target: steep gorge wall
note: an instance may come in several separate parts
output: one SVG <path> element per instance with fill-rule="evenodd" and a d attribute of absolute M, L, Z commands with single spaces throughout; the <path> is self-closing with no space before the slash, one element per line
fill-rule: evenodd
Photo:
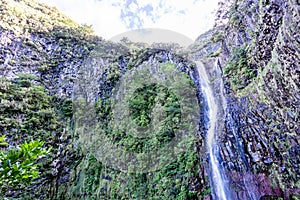
<path fill-rule="evenodd" d="M 40 140 L 46 142 L 45 146 L 52 148 L 51 155 L 45 160 L 40 161 L 42 165 L 41 176 L 29 187 L 21 186 L 14 188 L 5 185 L 1 187 L 1 196 L 16 197 L 23 195 L 29 198 L 49 198 L 55 196 L 59 186 L 68 182 L 71 168 L 77 163 L 73 162 L 81 158 L 81 154 L 74 149 L 73 142 L 74 141 L 72 119 L 72 102 L 71 98 L 74 82 L 84 61 L 97 44 L 101 43 L 105 46 L 111 44 L 103 42 L 101 38 L 93 36 L 90 28 L 80 26 L 67 17 L 60 13 L 55 9 L 33 1 L 12 1 L 0 0 L 0 80 L 1 110 L 0 125 L 1 135 L 5 135 L 10 148 L 31 140 Z"/>
<path fill-rule="evenodd" d="M 228 170 L 228 176 L 237 199 L 249 198 L 248 189 L 256 198 L 279 197 L 286 199 L 295 199 L 299 198 L 300 189 L 299 174 L 300 153 L 299 138 L 300 131 L 299 126 L 299 108 L 300 100 L 299 96 L 300 64 L 299 50 L 300 46 L 299 24 L 300 20 L 300 8 L 299 1 L 238 1 L 233 1 L 228 16 L 228 24 L 218 32 L 223 34 L 222 47 L 222 52 L 219 56 L 222 66 L 228 106 L 227 110 L 226 127 L 220 139 L 222 146 L 222 156 L 224 160 L 223 166 Z"/>
<path fill-rule="evenodd" d="M 175 62 L 182 70 L 186 70 L 190 67 L 188 61 L 172 52 L 148 48 L 134 44 L 117 44 L 105 41 L 98 37 L 94 36 L 89 28 L 80 26 L 54 9 L 38 3 L 29 1 L 11 1 L 1 0 L 0 52 L 1 82 L 0 88 L 1 102 L 1 116 L 0 121 L 1 135 L 5 135 L 10 145 L 6 150 L 14 147 L 32 139 L 46 141 L 46 147 L 52 147 L 51 155 L 45 160 L 38 160 L 42 166 L 40 170 L 40 177 L 27 187 L 20 187 L 0 186 L 4 197 L 17 197 L 41 199 L 92 198 L 147 198 L 147 196 L 155 196 L 159 198 L 186 198 L 209 193 L 208 184 L 198 177 L 199 167 L 196 151 L 192 150 L 183 155 L 178 155 L 179 161 L 170 164 L 158 172 L 146 174 L 137 174 L 123 173 L 103 165 L 92 153 L 84 151 L 85 145 L 78 145 L 81 139 L 74 130 L 75 126 L 73 113 L 75 108 L 71 98 L 78 83 L 82 81 L 89 86 L 83 95 L 85 101 L 97 102 L 97 109 L 99 120 L 106 120 L 109 116 L 109 104 L 107 100 L 120 77 L 129 69 L 139 66 L 144 63 L 164 63 Z M 129 140 L 134 144 L 139 142 Z M 124 136 L 124 140 L 129 139 Z"/>

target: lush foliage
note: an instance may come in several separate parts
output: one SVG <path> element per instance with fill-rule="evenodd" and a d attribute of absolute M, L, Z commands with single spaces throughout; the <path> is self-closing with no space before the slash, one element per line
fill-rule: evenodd
<path fill-rule="evenodd" d="M 39 171 L 38 164 L 36 161 L 49 153 L 50 149 L 43 148 L 44 142 L 36 141 L 32 141 L 28 143 L 26 142 L 19 147 L 14 148 L 6 151 L 0 151 L 0 189 L 1 193 L 9 189 L 21 189 L 26 187 L 30 185 L 34 179 L 39 177 Z"/>
<path fill-rule="evenodd" d="M 88 197 L 91 199 L 150 199 L 148 198 L 157 199 L 189 199 L 199 197 L 203 194 L 199 192 L 204 188 L 192 188 L 191 185 L 197 183 L 197 174 L 199 171 L 199 160 L 195 152 L 191 151 L 187 151 L 186 153 L 179 155 L 175 161 L 163 167 L 161 170 L 147 173 L 129 173 L 121 172 L 105 166 L 92 155 L 88 154 L 78 167 L 80 171 L 76 171 L 73 175 L 80 173 L 80 176 L 74 176 L 69 193 L 70 194 L 69 198 L 77 198 Z"/>
<path fill-rule="evenodd" d="M 37 139 L 46 140 L 51 140 L 53 137 L 52 132 L 58 129 L 58 118 L 55 113 L 52 103 L 52 98 L 48 95 L 43 87 L 34 85 L 35 77 L 31 75 L 21 74 L 13 82 L 5 79 L 0 79 L 0 95 L 1 103 L 0 112 L 2 113 L 0 117 L 0 126 L 3 132 L 14 142 L 18 144 L 25 140 L 33 140 Z"/>
<path fill-rule="evenodd" d="M 200 187 L 198 176 L 199 168 L 199 159 L 194 148 L 194 138 L 190 138 L 185 144 L 186 151 L 182 153 L 178 153 L 171 162 L 162 166 L 159 170 L 146 172 L 137 172 L 130 170 L 126 172 L 117 170 L 104 163 L 91 151 L 85 152 L 85 157 L 76 168 L 72 176 L 72 180 L 69 187 L 68 198 L 113 199 L 186 199 L 196 198 L 209 193 L 209 189 Z M 112 111 L 113 107 L 112 102 L 108 95 L 120 76 L 120 69 L 112 68 L 106 74 L 106 82 L 104 83 L 102 95 L 95 105 L 98 119 L 104 131 L 102 133 L 115 144 L 121 146 L 125 151 L 137 153 L 142 157 L 149 151 L 167 144 L 175 137 L 178 124 L 181 122 L 181 111 L 179 99 L 171 89 L 158 84 L 145 84 L 137 88 L 129 98 L 123 103 L 128 105 L 129 116 L 135 123 L 148 137 L 136 137 L 125 131 L 113 131 L 109 123 L 112 118 Z M 154 135 L 149 127 L 153 122 L 154 114 L 158 115 L 162 114 L 155 130 L 159 130 Z M 167 62 L 161 63 L 164 67 L 174 71 L 175 65 Z M 146 52 L 142 52 L 141 60 Z M 150 56 L 151 51 L 149 51 L 146 57 Z M 169 159 L 167 153 L 164 159 Z M 193 184 L 198 185 L 198 187 L 192 187 Z M 101 147 L 107 144 L 100 143 Z M 91 141 L 88 136 L 87 140 Z M 139 59 L 136 63 L 140 63 Z"/>
<path fill-rule="evenodd" d="M 81 26 L 66 16 L 60 13 L 56 8 L 47 6 L 36 1 L 29 0 L 15 1 L 5 0 L 1 0 L 0 16 L 1 20 L 0 25 L 4 29 L 12 31 L 17 35 L 25 34 L 32 31 L 39 32 L 49 32 L 57 26 L 63 27 L 67 27 L 71 29 L 82 29 L 82 34 L 86 33 L 90 34 L 94 31 L 88 26 Z"/>
<path fill-rule="evenodd" d="M 246 45 L 243 46 L 239 48 L 236 48 L 232 54 L 232 56 L 227 64 L 224 68 L 224 76 L 226 76 L 227 77 L 229 82 L 230 82 L 233 89 L 241 89 L 247 86 L 252 80 L 254 78 L 257 76 L 256 71 L 252 66 L 250 62 L 248 56 L 247 58 L 248 46 Z"/>
<path fill-rule="evenodd" d="M 0 146 L 3 147 L 9 143 L 10 147 L 5 147 L 6 152 L 1 152 L 1 160 L 3 164 L 1 188 L 3 196 L 9 196 L 8 192 L 15 188 L 18 189 L 9 195 L 21 196 L 21 194 L 25 196 L 29 194 L 40 195 L 40 192 L 47 195 L 47 190 L 51 189 L 49 185 L 59 169 L 62 174 L 62 165 L 52 165 L 54 161 L 67 154 L 71 158 L 70 147 L 65 138 L 67 137 L 66 123 L 72 112 L 72 105 L 69 99 L 60 99 L 50 96 L 45 88 L 38 84 L 38 80 L 35 76 L 27 74 L 20 74 L 13 80 L 9 80 L 4 78 L 0 79 L 0 128 L 2 136 L 0 139 L 4 140 L 4 135 L 7 137 L 6 141 L 0 141 Z M 50 155 L 42 159 L 39 159 L 48 152 L 49 149 L 53 149 Z M 68 165 L 74 161 L 70 160 L 64 161 L 64 165 Z M 37 157 L 41 170 L 39 171 L 36 161 Z M 39 174 L 40 179 L 33 181 Z M 64 149 L 60 148 L 64 144 Z M 35 188 L 34 193 L 32 188 Z M 55 168 L 60 167 L 60 169 Z"/>
<path fill-rule="evenodd" d="M 129 106 L 130 114 L 133 121 L 135 121 L 138 126 L 146 132 L 143 134 L 151 135 L 149 127 L 151 122 L 151 114 L 158 115 L 153 109 L 154 105 L 158 103 L 161 105 L 160 111 L 166 113 L 166 116 L 161 116 L 159 124 L 160 124 L 159 130 L 154 137 L 150 139 L 146 138 L 139 138 L 138 141 L 131 136 L 127 134 L 122 136 L 121 140 L 118 141 L 119 144 L 126 144 L 128 150 L 133 150 L 137 152 L 141 152 L 152 149 L 159 148 L 167 142 L 168 142 L 175 136 L 175 132 L 177 128 L 176 124 L 180 123 L 180 106 L 178 100 L 176 96 L 172 91 L 165 87 L 154 84 L 151 84 L 137 89 L 132 98 L 128 102 Z"/>

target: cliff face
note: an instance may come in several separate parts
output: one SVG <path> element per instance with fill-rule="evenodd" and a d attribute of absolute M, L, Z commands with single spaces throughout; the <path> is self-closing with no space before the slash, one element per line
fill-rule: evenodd
<path fill-rule="evenodd" d="M 226 127 L 220 135 L 220 142 L 222 146 L 221 152 L 224 165 L 228 171 L 228 176 L 237 199 L 250 198 L 250 196 L 257 198 L 267 198 L 268 196 L 281 197 L 285 199 L 299 198 L 299 90 L 299 28 L 299 2 L 295 1 L 237 1 L 223 2 L 224 8 L 220 8 L 215 29 L 199 37 L 195 43 L 195 54 L 201 57 L 204 55 L 217 57 L 221 63 L 227 96 L 227 108 Z M 217 44 L 219 40 L 219 51 L 215 50 Z M 230 9 L 225 9 L 227 4 L 231 4 Z M 248 189 L 253 194 L 246 194 Z M 223 21 L 227 21 L 224 27 Z"/>
<path fill-rule="evenodd" d="M 228 175 L 237 192 L 237 196 L 242 199 L 247 196 L 244 191 L 249 187 L 255 196 L 259 198 L 270 196 L 284 197 L 286 199 L 300 198 L 293 195 L 299 194 L 299 132 L 299 100 L 300 60 L 299 53 L 300 37 L 299 33 L 300 7 L 298 1 L 234 1 L 229 12 L 229 21 L 224 30 L 223 51 L 221 56 L 226 61 L 222 66 L 224 79 L 226 83 L 226 88 L 228 103 L 228 114 L 226 120 L 226 128 L 222 136 L 222 156 L 224 160 L 224 165 L 228 170 Z"/>
<path fill-rule="evenodd" d="M 297 0 L 223 1 L 215 28 L 198 37 L 188 52 L 183 53 L 171 45 L 158 48 L 146 48 L 141 44 L 126 43 L 118 44 L 105 41 L 93 35 L 89 27 L 80 26 L 54 9 L 30 0 L 16 1 L 0 0 L 0 99 L 1 103 L 0 128 L 0 135 L 5 135 L 10 145 L 8 149 L 31 139 L 47 141 L 45 145 L 53 148 L 52 155 L 46 159 L 40 161 L 43 166 L 38 179 L 28 188 L 12 188 L 8 186 L 1 186 L 7 197 L 29 196 L 34 194 L 34 198 L 146 198 L 150 196 L 158 198 L 207 199 L 211 198 L 208 179 L 209 169 L 207 163 L 205 148 L 205 137 L 201 126 L 195 141 L 196 148 L 187 150 L 183 155 L 178 155 L 177 160 L 157 172 L 137 174 L 119 172 L 104 165 L 80 143 L 86 141 L 75 131 L 73 98 L 75 87 L 87 101 L 95 103 L 96 118 L 105 126 L 111 115 L 111 103 L 109 98 L 117 83 L 127 70 L 141 66 L 162 63 L 168 66 L 175 63 L 179 70 L 189 75 L 199 89 L 193 61 L 200 60 L 205 65 L 213 80 L 222 78 L 225 85 L 226 109 L 219 121 L 218 132 L 222 163 L 229 181 L 232 194 L 235 199 L 269 199 L 274 198 L 295 199 L 299 198 L 300 179 L 299 175 L 300 151 L 299 139 L 300 129 L 299 123 L 300 89 L 300 27 L 300 6 Z M 153 145 L 147 141 L 137 142 L 124 133 L 104 133 L 118 144 L 130 144 L 128 148 L 132 151 L 143 151 L 143 144 Z M 154 145 L 163 145 L 170 135 L 164 133 Z M 218 80 L 214 82 L 215 96 L 222 91 Z M 137 105 L 144 111 L 150 108 L 138 101 Z M 205 119 L 202 112 L 200 125 L 204 127 Z M 157 88 L 143 88 L 152 94 Z M 201 92 L 197 91 L 200 106 L 202 100 Z M 80 84 L 86 84 L 85 90 L 80 90 Z M 176 99 L 169 98 L 170 104 L 176 103 Z M 83 111 L 82 116 L 88 117 Z"/>
<path fill-rule="evenodd" d="M 221 150 L 223 165 L 226 169 L 235 197 L 239 199 L 281 197 L 285 199 L 299 198 L 299 148 L 299 63 L 299 28 L 300 12 L 299 2 L 295 1 L 230 1 L 230 10 L 221 8 L 215 29 L 199 37 L 195 43 L 195 47 L 199 50 L 193 50 L 197 54 L 217 57 L 222 65 L 223 75 L 227 97 L 227 106 L 226 127 L 220 135 Z M 219 51 L 214 50 L 217 40 L 221 43 Z M 227 21 L 224 26 L 223 21 Z"/>
<path fill-rule="evenodd" d="M 51 155 L 45 159 L 39 161 L 42 166 L 40 172 L 41 176 L 30 186 L 19 185 L 15 188 L 9 185 L 1 185 L 1 195 L 15 197 L 23 195 L 29 197 L 43 198 L 53 195 L 57 184 L 67 182 L 70 169 L 74 162 L 80 156 L 73 151 L 70 135 L 70 114 L 72 114 L 72 103 L 69 98 L 72 85 L 71 79 L 76 77 L 76 70 L 81 64 L 83 59 L 92 47 L 90 40 L 81 38 L 88 38 L 91 32 L 86 27 L 81 27 L 71 20 L 54 9 L 41 4 L 30 1 L 10 1 L 0 0 L 0 37 L 1 99 L 1 135 L 5 135 L 9 144 L 8 150 L 27 141 L 36 140 L 45 141 L 45 146 L 52 148 Z"/>

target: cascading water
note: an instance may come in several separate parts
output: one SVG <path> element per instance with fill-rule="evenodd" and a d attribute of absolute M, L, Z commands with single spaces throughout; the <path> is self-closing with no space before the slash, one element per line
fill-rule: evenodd
<path fill-rule="evenodd" d="M 200 79 L 201 89 L 206 99 L 208 109 L 207 112 L 209 121 L 208 128 L 206 135 L 206 142 L 208 150 L 210 164 L 211 174 L 211 184 L 213 197 L 214 199 L 225 200 L 230 199 L 230 193 L 228 189 L 228 185 L 226 179 L 226 177 L 221 167 L 219 160 L 220 156 L 217 140 L 217 132 L 218 120 L 220 109 L 224 109 L 223 107 L 219 109 L 219 105 L 217 104 L 215 96 L 210 83 L 208 75 L 202 62 L 198 61 L 196 63 L 198 72 Z M 222 95 L 221 97 L 223 100 L 224 98 Z"/>

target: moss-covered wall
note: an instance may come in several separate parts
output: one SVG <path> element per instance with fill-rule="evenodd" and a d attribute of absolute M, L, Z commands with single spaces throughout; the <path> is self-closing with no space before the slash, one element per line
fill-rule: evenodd
<path fill-rule="evenodd" d="M 200 162 L 196 149 L 192 149 L 183 154 L 178 154 L 173 162 L 156 172 L 143 173 L 121 172 L 103 164 L 94 155 L 83 150 L 82 146 L 78 145 L 79 137 L 74 130 L 74 104 L 71 98 L 77 91 L 72 90 L 79 84 L 93 85 L 92 89 L 86 93 L 85 100 L 90 99 L 96 103 L 94 109 L 98 111 L 99 121 L 108 119 L 109 113 L 108 98 L 120 77 L 125 71 L 140 65 L 151 57 L 160 62 L 164 62 L 168 59 L 173 62 L 183 62 L 184 59 L 159 50 L 145 49 L 139 44 L 114 44 L 92 35 L 92 31 L 87 27 L 80 26 L 53 8 L 32 1 L 10 1 L 2 0 L 1 5 L 0 37 L 1 99 L 1 135 L 6 135 L 7 140 L 10 144 L 9 148 L 33 139 L 45 141 L 44 147 L 52 147 L 51 154 L 48 158 L 38 162 L 43 165 L 39 170 L 40 175 L 38 179 L 34 180 L 32 185 L 20 191 L 8 189 L 3 196 L 10 197 L 36 198 L 67 199 L 97 199 L 101 198 L 108 199 L 135 198 L 144 199 L 152 197 L 158 199 L 179 199 L 194 198 L 210 193 L 205 178 L 199 176 Z M 162 145 L 168 139 L 163 132 L 159 141 Z M 174 97 L 172 101 L 168 100 L 169 108 L 176 102 Z M 179 66 L 186 71 L 185 64 L 181 63 Z M 93 82 L 82 83 L 92 77 Z M 140 151 L 133 145 L 131 150 Z M 172 96 L 171 92 L 167 92 L 166 96 Z M 191 141 L 191 148 L 196 141 Z M 173 117 L 178 115 L 171 113 Z M 132 103 L 134 109 L 136 104 Z M 135 113 L 135 109 L 131 112 Z"/>

